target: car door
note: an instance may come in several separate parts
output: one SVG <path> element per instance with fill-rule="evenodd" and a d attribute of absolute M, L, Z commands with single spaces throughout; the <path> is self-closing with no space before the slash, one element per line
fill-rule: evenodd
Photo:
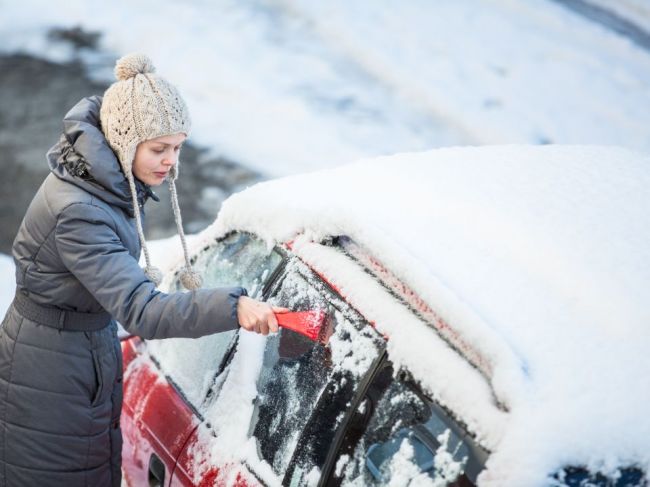
<path fill-rule="evenodd" d="M 188 439 L 201 421 L 205 401 L 218 390 L 219 378 L 237 338 L 236 330 L 195 339 L 176 338 L 161 340 L 128 340 L 123 346 L 125 352 L 125 368 L 124 435 L 124 447 L 123 451 L 125 479 L 132 485 L 167 485 L 171 482 L 177 461 Z M 204 248 L 193 260 L 195 267 L 203 273 L 205 288 L 229 285 L 245 286 L 253 297 L 260 294 L 266 281 L 281 264 L 284 257 L 250 234 L 234 233 Z M 182 471 L 175 476 L 180 485 L 192 485 L 192 480 L 183 475 Z M 171 283 L 171 291 L 181 290 L 177 276 Z"/>
<path fill-rule="evenodd" d="M 124 443 L 122 451 L 124 479 L 129 486 L 145 485 L 158 486 L 164 485 L 174 467 L 176 459 L 186 439 L 196 426 L 194 412 L 184 398 L 172 384 L 164 379 L 159 369 L 148 356 L 144 342 L 138 338 L 132 337 L 122 343 L 125 368 L 124 383 L 124 400 L 121 420 Z"/>

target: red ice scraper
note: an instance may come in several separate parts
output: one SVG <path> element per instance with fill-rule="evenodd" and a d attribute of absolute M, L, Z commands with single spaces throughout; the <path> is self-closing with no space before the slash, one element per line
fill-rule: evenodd
<path fill-rule="evenodd" d="M 294 331 L 303 335 L 314 341 L 326 342 L 323 329 L 326 318 L 326 313 L 321 310 L 310 310 L 308 311 L 301 311 L 281 313 L 275 313 L 279 326 Z"/>

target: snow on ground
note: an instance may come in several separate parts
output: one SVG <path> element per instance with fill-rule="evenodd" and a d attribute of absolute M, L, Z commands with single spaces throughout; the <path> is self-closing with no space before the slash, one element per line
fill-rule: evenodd
<path fill-rule="evenodd" d="M 14 276 L 15 272 L 15 268 L 12 257 L 4 254 L 0 254 L 0 275 L 4 277 L 0 281 L 0 316 L 3 316 L 11 303 L 13 299 L 15 291 L 15 280 Z"/>
<path fill-rule="evenodd" d="M 148 0 L 131 4 L 71 0 L 64 9 L 51 2 L 28 0 L 4 5 L 0 25 L 3 52 L 22 50 L 60 60 L 72 58 L 72 51 L 45 38 L 49 26 L 79 26 L 104 33 L 101 47 L 118 56 L 137 49 L 151 55 L 159 72 L 177 84 L 188 100 L 194 120 L 193 139 L 217 152 L 274 176 L 330 166 L 368 156 L 459 144 L 515 142 L 606 143 L 650 150 L 650 84 L 650 54 L 614 33 L 549 0 L 487 0 L 483 2 L 355 2 L 253 1 L 243 2 L 198 0 L 180 3 Z M 86 61 L 95 65 L 98 57 L 86 52 Z M 112 80 L 112 73 L 103 72 L 104 79 Z"/>
<path fill-rule="evenodd" d="M 510 408 L 509 419 L 482 480 L 488 485 L 538 485 L 545 475 L 564 464 L 584 465 L 610 472 L 618 466 L 636 463 L 650 469 L 650 427 L 645 406 L 650 400 L 647 378 L 650 373 L 650 287 L 650 227 L 646 224 L 650 205 L 650 156 L 613 147 L 547 146 L 498 146 L 470 148 L 453 148 L 374 159 L 329 170 L 259 184 L 228 199 L 215 225 L 201 237 L 208 238 L 236 229 L 252 231 L 273 242 L 292 240 L 301 233 L 316 241 L 327 235 L 347 234 L 370 251 L 417 292 L 446 321 L 493 360 L 492 387 Z M 412 346 L 391 351 L 401 361 L 408 362 Z M 400 329 L 384 328 L 378 319 L 376 327 L 394 337 Z M 329 268 L 334 283 L 339 265 Z M 361 308 L 372 310 L 378 303 L 368 302 Z M 486 432 L 501 424 L 484 425 Z M 427 373 L 419 376 L 427 384 Z"/>
<path fill-rule="evenodd" d="M 481 143 L 521 142 L 590 143 L 616 144 L 647 149 L 650 145 L 650 130 L 640 121 L 646 116 L 637 101 L 649 98 L 650 60 L 648 53 L 603 28 L 567 11 L 562 6 L 542 0 L 522 2 L 490 0 L 481 2 L 436 2 L 434 9 L 428 2 L 386 3 L 363 16 L 364 8 L 350 2 L 301 2 L 295 8 L 308 17 L 325 36 L 361 63 L 378 78 L 385 80 L 404 96 L 440 115 Z"/>

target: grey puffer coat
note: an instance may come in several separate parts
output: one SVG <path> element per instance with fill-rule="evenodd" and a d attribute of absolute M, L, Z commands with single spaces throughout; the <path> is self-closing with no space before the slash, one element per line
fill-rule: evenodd
<path fill-rule="evenodd" d="M 130 332 L 145 338 L 196 337 L 237 328 L 237 299 L 246 291 L 239 287 L 168 294 L 157 291 L 138 264 L 140 249 L 128 185 L 116 158 L 99 129 L 100 96 L 82 99 L 66 116 L 62 139 L 47 154 L 52 173 L 46 178 L 29 207 L 13 246 L 18 294 L 22 299 L 13 301 L 0 327 L 0 486 L 119 486 L 121 481 L 121 435 L 119 425 L 122 396 L 121 350 L 117 338 L 116 319 Z M 49 307 L 52 311 L 67 310 L 68 317 L 52 324 L 43 313 L 38 316 L 25 312 L 25 303 Z M 105 317 L 106 326 L 95 331 L 71 331 L 83 326 L 85 317 Z M 142 207 L 151 193 L 148 187 L 139 183 L 139 199 Z"/>

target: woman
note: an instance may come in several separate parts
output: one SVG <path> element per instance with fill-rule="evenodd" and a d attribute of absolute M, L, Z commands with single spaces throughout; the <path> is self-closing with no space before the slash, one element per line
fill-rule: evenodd
<path fill-rule="evenodd" d="M 0 486 L 119 486 L 121 482 L 121 435 L 119 423 L 122 395 L 121 351 L 117 337 L 117 320 L 130 332 L 145 338 L 198 337 L 239 327 L 265 334 L 278 328 L 273 312 L 285 311 L 247 297 L 244 288 L 200 289 L 200 276 L 191 268 L 183 235 L 174 182 L 178 172 L 178 153 L 189 133 L 190 121 L 186 106 L 176 88 L 155 73 L 149 58 L 134 53 L 117 61 L 115 72 L 118 79 L 101 97 L 84 98 L 65 116 L 62 139 L 47 153 L 51 171 L 34 198 L 24 218 L 13 246 L 17 285 L 16 296 L 0 327 Z M 169 182 L 175 216 L 186 260 L 181 282 L 192 291 L 166 294 L 156 290 L 161 273 L 152 266 L 142 230 L 141 211 L 148 197 L 156 198 L 150 188 L 165 181 Z M 141 249 L 147 265 L 143 271 L 138 264 Z"/>

